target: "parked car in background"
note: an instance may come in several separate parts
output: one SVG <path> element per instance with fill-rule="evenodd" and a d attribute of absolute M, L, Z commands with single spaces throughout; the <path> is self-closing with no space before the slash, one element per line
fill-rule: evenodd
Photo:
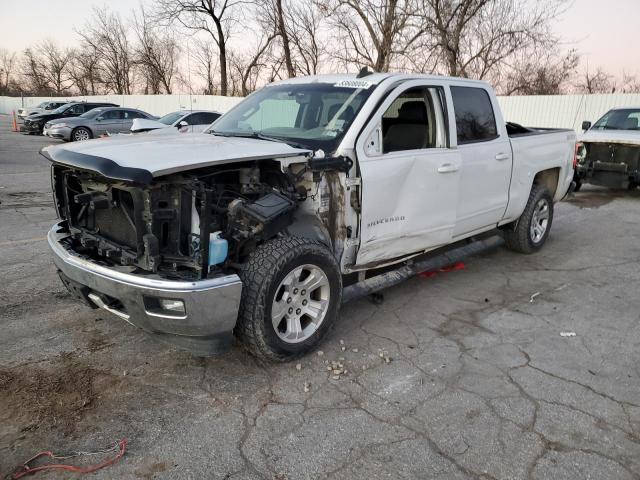
<path fill-rule="evenodd" d="M 505 123 L 494 91 L 486 82 L 448 77 L 364 72 L 360 74 L 301 77 L 272 84 L 244 99 L 201 135 L 120 136 L 107 141 L 45 147 L 40 153 L 52 162 L 53 199 L 60 220 L 49 232 L 48 239 L 61 279 L 73 295 L 199 355 L 217 353 L 229 347 L 233 332 L 256 357 L 279 361 L 292 359 L 318 346 L 336 320 L 341 300 L 381 289 L 418 273 L 426 253 L 501 228 L 508 248 L 521 253 L 534 253 L 544 246 L 552 226 L 555 203 L 564 197 L 572 183 L 576 138 L 574 130 L 532 129 Z"/>
<path fill-rule="evenodd" d="M 43 134 L 44 125 L 48 122 L 60 118 L 75 117 L 79 116 L 97 107 L 119 107 L 116 104 L 104 102 L 75 102 L 68 103 L 48 113 L 40 113 L 29 116 L 25 119 L 20 131 Z"/>
<path fill-rule="evenodd" d="M 52 111 L 70 102 L 67 100 L 56 100 L 54 101 L 46 101 L 42 102 L 34 107 L 24 107 L 17 110 L 17 115 L 20 119 L 24 120 L 27 116 Z"/>
<path fill-rule="evenodd" d="M 619 108 L 610 110 L 592 125 L 589 121 L 583 122 L 582 127 L 584 133 L 579 137 L 577 147 L 577 161 L 575 178 L 577 190 L 585 183 L 614 188 L 621 188 L 636 189 L 640 184 L 640 107 L 636 108 Z"/>
<path fill-rule="evenodd" d="M 43 133 L 49 137 L 61 139 L 67 141 L 80 141 L 87 140 L 98 137 L 104 134 L 109 134 L 124 133 L 129 131 L 134 121 L 143 119 L 146 120 L 156 118 L 151 115 L 140 110 L 130 108 L 118 107 L 97 107 L 77 117 L 65 118 L 48 121 L 44 127 Z"/>
<path fill-rule="evenodd" d="M 219 118 L 222 114 L 218 112 L 199 110 L 201 111 L 184 110 L 170 113 L 156 120 L 136 119 L 131 128 L 132 133 L 140 133 L 155 130 L 157 134 L 174 133 L 177 131 L 182 132 L 198 133 L 203 131 L 212 123 Z"/>

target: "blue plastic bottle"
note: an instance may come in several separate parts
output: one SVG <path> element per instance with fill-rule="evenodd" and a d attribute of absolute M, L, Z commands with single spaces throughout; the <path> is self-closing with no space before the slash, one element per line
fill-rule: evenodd
<path fill-rule="evenodd" d="M 222 232 L 218 231 L 210 234 L 209 243 L 209 266 L 216 265 L 224 262 L 227 256 L 228 252 L 228 241 L 220 236 Z"/>

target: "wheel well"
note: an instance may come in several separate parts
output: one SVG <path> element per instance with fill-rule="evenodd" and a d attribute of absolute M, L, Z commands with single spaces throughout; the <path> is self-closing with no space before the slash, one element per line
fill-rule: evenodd
<path fill-rule="evenodd" d="M 550 192 L 553 198 L 555 195 L 558 185 L 559 178 L 560 168 L 551 168 L 553 169 L 544 170 L 537 173 L 534 178 L 533 184 L 537 184 L 546 186 Z"/>
<path fill-rule="evenodd" d="M 71 132 L 71 137 L 74 133 L 74 132 L 81 128 L 82 128 L 88 131 L 91 138 L 95 137 L 94 136 L 93 132 L 89 127 L 83 126 L 82 125 L 74 128 L 73 129 Z"/>

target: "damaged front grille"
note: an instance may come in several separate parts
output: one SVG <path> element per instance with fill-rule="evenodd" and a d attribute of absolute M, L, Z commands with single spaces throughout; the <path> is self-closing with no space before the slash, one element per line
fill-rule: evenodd
<path fill-rule="evenodd" d="M 640 180 L 640 146 L 617 143 L 584 142 L 584 147 L 586 151 L 585 157 L 578 166 L 582 178 L 594 184 L 610 187 L 623 187 L 627 185 L 636 185 Z"/>
<path fill-rule="evenodd" d="M 52 169 L 52 183 L 56 208 L 59 216 L 66 221 L 74 251 L 93 260 L 113 265 L 130 266 L 161 275 L 165 278 L 187 280 L 203 278 L 214 272 L 223 273 L 243 262 L 258 244 L 276 236 L 291 224 L 298 201 L 306 198 L 306 191 L 296 190 L 275 163 L 263 162 L 263 171 L 255 165 L 204 171 L 197 174 L 180 174 L 172 175 L 143 186 L 111 179 L 95 173 L 55 164 Z M 222 243 L 229 247 L 223 249 L 224 255 L 209 255 L 210 244 L 216 246 Z"/>

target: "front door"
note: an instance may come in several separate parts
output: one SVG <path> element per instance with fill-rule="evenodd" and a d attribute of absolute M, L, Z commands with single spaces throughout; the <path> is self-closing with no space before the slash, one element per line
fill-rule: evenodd
<path fill-rule="evenodd" d="M 356 263 L 360 266 L 369 265 L 427 250 L 449 243 L 452 237 L 455 221 L 459 179 L 460 158 L 457 150 L 449 148 L 450 121 L 446 113 L 445 88 L 436 82 L 412 81 L 393 91 L 382 104 L 360 136 L 356 148 L 361 173 L 362 191 L 362 208 L 360 226 L 360 243 Z"/>

